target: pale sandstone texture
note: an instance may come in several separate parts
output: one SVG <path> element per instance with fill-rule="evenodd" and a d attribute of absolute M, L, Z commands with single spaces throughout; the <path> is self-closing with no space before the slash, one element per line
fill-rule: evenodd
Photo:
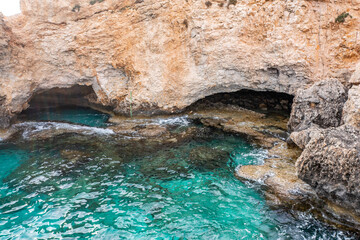
<path fill-rule="evenodd" d="M 36 93 L 56 87 L 68 88 L 77 84 L 90 86 L 95 90 L 97 104 L 110 107 L 115 113 L 128 113 L 131 104 L 135 114 L 169 112 L 177 111 L 206 96 L 216 93 L 250 89 L 262 91 L 273 91 L 295 94 L 298 89 L 322 79 L 336 79 L 347 85 L 358 61 L 360 45 L 358 39 L 360 1 L 281 1 L 251 0 L 237 1 L 237 5 L 229 5 L 227 1 L 215 0 L 210 8 L 203 1 L 187 0 L 149 0 L 145 1 L 129 0 L 107 0 L 90 4 L 90 0 L 21 0 L 22 14 L 1 20 L 0 35 L 1 42 L 0 111 L 1 127 L 8 126 L 12 117 L 28 107 L 29 100 Z M 343 12 L 349 12 L 351 16 L 342 23 L 336 23 L 335 19 Z"/>
<path fill-rule="evenodd" d="M 347 124 L 352 126 L 360 130 L 360 86 L 358 85 L 354 85 L 349 91 L 348 95 L 348 99 L 344 107 L 343 112 L 343 120 L 344 124 Z"/>

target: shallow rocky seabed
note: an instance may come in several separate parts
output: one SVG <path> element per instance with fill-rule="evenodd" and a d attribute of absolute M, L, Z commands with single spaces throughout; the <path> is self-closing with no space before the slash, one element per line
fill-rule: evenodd
<path fill-rule="evenodd" d="M 36 238 L 151 239 L 356 239 L 357 235 L 336 229 L 319 221 L 311 214 L 311 210 L 299 211 L 294 209 L 274 208 L 268 204 L 266 191 L 258 184 L 246 181 L 238 181 L 234 171 L 242 166 L 265 164 L 271 150 L 252 144 L 244 137 L 205 126 L 199 123 L 193 115 L 147 118 L 112 118 L 107 122 L 108 116 L 91 110 L 83 109 L 76 111 L 72 109 L 63 109 L 59 111 L 24 118 L 23 122 L 15 124 L 16 131 L 5 141 L 0 142 L 0 238 L 11 238 L 32 239 Z M 272 129 L 272 137 L 282 138 L 278 127 Z"/>

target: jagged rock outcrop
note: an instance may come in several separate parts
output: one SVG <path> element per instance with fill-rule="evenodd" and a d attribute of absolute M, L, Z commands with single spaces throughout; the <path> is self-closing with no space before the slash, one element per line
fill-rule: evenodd
<path fill-rule="evenodd" d="M 291 133 L 290 138 L 296 145 L 302 149 L 304 149 L 311 139 L 321 133 L 322 130 L 319 128 L 315 126 L 313 126 L 301 131 L 296 131 Z"/>
<path fill-rule="evenodd" d="M 7 83 L 2 81 L 1 80 L 6 79 L 13 77 L 11 74 L 11 67 L 12 67 L 10 59 L 11 59 L 11 50 L 9 45 L 10 37 L 8 33 L 8 29 L 4 21 L 4 17 L 0 12 L 0 129 L 9 126 L 11 118 L 9 115 L 9 110 L 6 105 L 7 105 L 7 96 L 1 89 L 5 89 L 7 87 Z"/>
<path fill-rule="evenodd" d="M 352 127 L 344 125 L 340 127 L 327 129 L 320 132 L 312 138 L 306 146 L 301 156 L 297 161 L 296 165 L 299 177 L 315 189 L 318 195 L 352 211 L 360 216 L 360 138 L 360 132 Z"/>
<path fill-rule="evenodd" d="M 306 89 L 300 89 L 297 93 L 293 103 L 292 112 L 288 126 L 291 131 L 297 130 L 298 131 L 307 129 L 310 125 L 315 125 L 321 128 L 335 127 L 340 126 L 343 108 L 347 97 L 348 96 L 344 87 L 338 80 L 323 80 Z"/>
<path fill-rule="evenodd" d="M 304 90 L 299 90 L 298 94 L 295 100 L 289 125 L 293 131 L 290 137 L 294 143 L 304 150 L 296 162 L 296 166 L 299 178 L 310 185 L 316 192 L 319 197 L 329 202 L 329 206 L 335 204 L 345 209 L 351 213 L 340 217 L 345 221 L 352 224 L 359 225 L 360 213 L 360 157 L 359 100 L 359 89 L 357 85 L 354 85 L 347 94 L 341 84 L 335 81 L 322 81 L 315 84 L 309 88 Z"/>
<path fill-rule="evenodd" d="M 92 86 L 96 94 L 98 104 L 111 107 L 117 113 L 128 113 L 131 104 L 135 114 L 177 111 L 206 96 L 221 92 L 229 92 L 245 89 L 281 92 L 295 94 L 296 90 L 321 79 L 337 79 L 346 85 L 355 68 L 354 63 L 360 59 L 357 27 L 359 23 L 359 1 L 343 2 L 317 1 L 265 1 L 245 0 L 229 6 L 225 0 L 214 1 L 211 7 L 207 7 L 204 1 L 162 0 L 158 1 L 114 0 L 98 1 L 80 0 L 48 1 L 44 0 L 21 0 L 23 14 L 5 19 L 6 30 L 5 35 L 9 38 L 10 60 L 8 74 L 0 75 L 0 95 L 6 98 L 0 111 L 2 121 L 26 109 L 32 96 L 38 92 L 56 87 L 69 88 L 76 84 Z M 338 15 L 348 10 L 352 17 L 346 18 L 344 22 L 334 22 Z"/>

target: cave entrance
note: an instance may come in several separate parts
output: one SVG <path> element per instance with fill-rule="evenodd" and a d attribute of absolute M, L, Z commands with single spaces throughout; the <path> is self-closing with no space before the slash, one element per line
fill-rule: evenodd
<path fill-rule="evenodd" d="M 255 111 L 263 113 L 280 113 L 289 116 L 291 112 L 291 109 L 293 101 L 293 96 L 288 94 L 271 91 L 269 91 L 239 90 L 241 91 L 233 92 L 219 93 L 211 95 L 199 100 L 190 107 L 192 109 L 216 108 L 220 108 L 223 106 L 230 106 L 228 105 L 236 106 Z"/>
<path fill-rule="evenodd" d="M 48 121 L 57 121 L 75 123 L 92 126 L 104 126 L 104 123 L 108 121 L 109 115 L 103 112 L 110 110 L 96 103 L 97 97 L 92 87 L 89 86 L 76 85 L 70 88 L 54 88 L 38 92 L 33 95 L 29 102 L 29 108 L 22 112 L 22 114 L 18 117 L 23 120 Z"/>
<path fill-rule="evenodd" d="M 196 123 L 215 129 L 219 129 L 226 132 L 238 134 L 244 137 L 249 141 L 258 145 L 264 148 L 271 148 L 278 144 L 284 145 L 289 136 L 288 125 L 289 118 L 293 101 L 293 96 L 283 93 L 264 91 L 264 92 L 249 90 L 240 90 L 242 91 L 227 93 L 220 93 L 208 96 L 198 101 L 189 107 L 189 117 Z"/>
<path fill-rule="evenodd" d="M 51 109 L 69 107 L 91 107 L 91 100 L 96 100 L 96 95 L 94 91 L 91 86 L 76 85 L 70 88 L 54 88 L 36 93 L 32 97 L 29 102 L 29 108 L 25 111 L 46 111 L 47 109 Z"/>

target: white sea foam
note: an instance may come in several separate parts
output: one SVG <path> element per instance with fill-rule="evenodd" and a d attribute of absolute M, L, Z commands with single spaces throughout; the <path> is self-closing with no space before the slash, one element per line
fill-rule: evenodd
<path fill-rule="evenodd" d="M 261 165 L 265 163 L 265 159 L 268 158 L 268 152 L 267 150 L 259 149 L 259 150 L 248 152 L 250 153 L 243 153 L 243 157 L 247 158 L 250 157 L 256 159 L 258 161 L 257 165 Z"/>
<path fill-rule="evenodd" d="M 160 124 L 169 125 L 182 125 L 186 126 L 190 124 L 189 120 L 187 115 L 179 117 L 161 118 L 153 119 Z"/>
<path fill-rule="evenodd" d="M 265 159 L 268 158 L 268 151 L 263 149 L 259 149 L 246 153 L 241 153 L 241 156 L 235 157 L 235 159 L 238 158 L 243 159 L 247 159 L 249 158 L 255 160 L 247 164 L 263 165 L 265 163 Z M 236 171 L 238 171 L 240 167 L 244 166 L 242 165 L 244 164 L 240 164 L 235 167 Z"/>
<path fill-rule="evenodd" d="M 94 127 L 91 127 L 73 124 L 66 123 L 52 122 L 25 122 L 17 124 L 13 126 L 17 128 L 23 129 L 23 134 L 22 134 L 24 138 L 29 138 L 30 135 L 36 133 L 47 130 L 63 130 L 67 132 L 77 132 L 86 135 L 91 135 L 95 134 L 102 135 L 110 135 L 115 134 L 113 130 Z"/>
<path fill-rule="evenodd" d="M 146 118 L 132 119 L 124 120 L 124 122 L 130 122 L 140 124 L 147 124 L 166 125 L 177 125 L 186 126 L 190 124 L 190 122 L 187 115 L 183 115 L 185 116 L 170 117 L 166 117 L 150 118 Z"/>

